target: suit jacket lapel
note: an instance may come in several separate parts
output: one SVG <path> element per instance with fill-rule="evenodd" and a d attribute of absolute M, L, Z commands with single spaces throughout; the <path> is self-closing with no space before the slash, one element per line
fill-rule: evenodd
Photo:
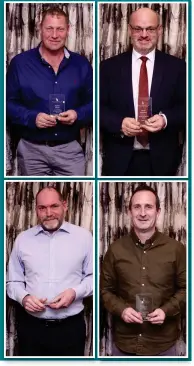
<path fill-rule="evenodd" d="M 162 52 L 156 50 L 154 67 L 152 81 L 150 95 L 152 98 L 152 102 L 155 104 L 154 102 L 157 100 L 157 95 L 160 91 L 160 85 L 162 81 L 164 70 L 164 64 L 162 60 Z"/>
<path fill-rule="evenodd" d="M 122 84 L 121 82 L 122 88 L 122 92 L 121 96 L 125 98 L 125 102 L 129 110 L 130 114 L 131 117 L 135 116 L 135 113 L 133 99 L 132 77 L 132 52 L 130 51 L 125 53 L 126 56 L 123 64 L 121 78 L 122 76 Z"/>

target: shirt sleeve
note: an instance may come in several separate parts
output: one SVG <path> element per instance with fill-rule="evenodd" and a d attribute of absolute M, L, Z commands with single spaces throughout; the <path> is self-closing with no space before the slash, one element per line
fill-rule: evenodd
<path fill-rule="evenodd" d="M 84 297 L 91 296 L 93 292 L 93 243 L 92 236 L 90 232 L 88 232 L 88 236 L 86 240 L 86 252 L 85 257 L 83 263 L 82 274 L 82 278 L 81 283 L 77 286 L 72 289 L 76 292 L 76 300 L 79 299 L 83 299 Z"/>
<path fill-rule="evenodd" d="M 80 107 L 76 108 L 75 110 L 77 114 L 77 121 L 76 121 L 79 126 L 79 128 L 90 126 L 92 124 L 93 116 L 93 71 L 91 66 L 88 60 L 85 60 L 85 64 L 83 68 L 83 84 L 81 94 L 80 92 L 81 103 Z"/>
<path fill-rule="evenodd" d="M 31 128 L 37 128 L 35 123 L 37 114 L 39 113 L 39 111 L 31 110 L 25 107 L 25 106 L 22 102 L 21 92 L 21 88 L 18 75 L 17 64 L 16 58 L 13 58 L 9 66 L 7 74 L 6 91 L 7 95 L 6 110 L 7 116 L 13 124 L 25 126 Z"/>
<path fill-rule="evenodd" d="M 177 250 L 176 263 L 176 277 L 175 279 L 176 283 L 176 287 L 177 289 L 174 295 L 167 302 L 163 304 L 160 308 L 165 312 L 166 316 L 175 316 L 180 313 L 182 313 L 185 311 L 186 299 L 186 250 L 184 245 L 180 243 L 178 244 L 180 244 Z"/>
<path fill-rule="evenodd" d="M 25 288 L 25 282 L 24 267 L 20 257 L 18 248 L 19 248 L 19 239 L 17 238 L 14 244 L 13 248 L 8 265 L 7 276 L 6 286 L 7 288 L 7 293 L 10 298 L 18 302 L 22 305 L 22 301 L 25 296 L 29 294 L 28 293 Z"/>
<path fill-rule="evenodd" d="M 117 282 L 117 277 L 114 265 L 114 255 L 112 252 L 111 247 L 110 247 L 107 252 L 104 259 L 102 267 L 100 284 L 101 292 L 101 296 L 105 307 L 108 311 L 114 315 L 121 316 L 122 313 L 124 309 L 130 306 L 129 304 L 128 304 L 121 298 L 116 294 Z"/>

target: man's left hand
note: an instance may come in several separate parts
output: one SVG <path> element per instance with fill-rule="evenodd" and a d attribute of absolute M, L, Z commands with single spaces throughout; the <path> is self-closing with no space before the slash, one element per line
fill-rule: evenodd
<path fill-rule="evenodd" d="M 166 315 L 164 311 L 162 309 L 158 308 L 159 309 L 155 309 L 152 313 L 148 314 L 147 319 L 147 320 L 153 324 L 163 324 L 165 319 Z"/>
<path fill-rule="evenodd" d="M 57 309 L 65 307 L 67 307 L 75 300 L 76 294 L 74 290 L 70 288 L 69 288 L 57 296 L 49 303 L 49 307 L 54 308 L 52 309 Z"/>
<path fill-rule="evenodd" d="M 75 110 L 69 110 L 61 113 L 57 116 L 57 120 L 61 122 L 63 124 L 72 125 L 77 119 L 77 114 Z"/>
<path fill-rule="evenodd" d="M 163 129 L 165 126 L 166 125 L 164 117 L 161 115 L 155 114 L 157 115 L 155 115 L 151 117 L 147 120 L 146 119 L 145 124 L 142 124 L 141 127 L 149 132 L 150 132 L 154 133 L 159 131 Z"/>

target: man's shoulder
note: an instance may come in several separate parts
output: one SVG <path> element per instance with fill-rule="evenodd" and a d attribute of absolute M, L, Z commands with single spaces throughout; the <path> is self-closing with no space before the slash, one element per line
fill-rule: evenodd
<path fill-rule="evenodd" d="M 92 235 L 90 231 L 83 227 L 67 222 L 65 222 L 64 226 L 70 233 L 71 234 L 79 235 L 87 237 L 91 237 Z"/>
<path fill-rule="evenodd" d="M 25 244 L 29 242 L 29 239 L 35 237 L 36 233 L 37 233 L 38 225 L 34 226 L 19 233 L 17 237 L 16 236 L 15 244 L 20 246 L 21 244 L 25 243 Z"/>
<path fill-rule="evenodd" d="M 106 66 L 108 67 L 112 65 L 115 66 L 120 64 L 126 61 L 127 59 L 127 62 L 130 58 L 131 52 L 127 51 L 123 53 L 121 53 L 119 54 L 106 59 L 101 62 L 101 66 Z"/>
<path fill-rule="evenodd" d="M 26 62 L 27 60 L 31 60 L 32 62 L 32 58 L 37 52 L 37 48 L 32 48 L 32 49 L 25 51 L 22 52 L 13 57 L 11 61 L 16 63 L 25 61 Z"/>
<path fill-rule="evenodd" d="M 167 244 L 171 246 L 171 248 L 177 249 L 180 248 L 185 247 L 183 243 L 165 234 L 161 232 L 159 232 L 159 234 L 158 239 L 159 243 L 163 244 Z"/>
<path fill-rule="evenodd" d="M 116 253 L 116 252 L 120 251 L 120 249 L 125 247 L 125 245 L 129 246 L 129 243 L 133 242 L 132 241 L 132 239 L 130 235 L 125 235 L 123 236 L 122 236 L 116 240 L 111 244 L 109 248 L 110 248 L 112 252 Z"/>
<path fill-rule="evenodd" d="M 158 50 L 156 50 L 156 57 L 160 58 L 163 61 L 169 64 L 172 64 L 172 66 L 177 65 L 185 65 L 185 60 L 169 54 Z"/>
<path fill-rule="evenodd" d="M 74 52 L 68 50 L 69 54 L 70 54 L 70 58 L 71 62 L 73 62 L 79 65 L 79 66 L 90 65 L 91 67 L 90 63 L 86 57 L 87 56 L 82 55 L 78 53 Z"/>

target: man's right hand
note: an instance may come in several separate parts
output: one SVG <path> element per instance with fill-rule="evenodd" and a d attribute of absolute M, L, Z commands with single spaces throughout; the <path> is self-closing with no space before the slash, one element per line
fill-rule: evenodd
<path fill-rule="evenodd" d="M 125 309 L 124 310 L 121 315 L 121 318 L 125 321 L 123 322 L 130 323 L 137 323 L 142 324 L 143 322 L 142 316 L 141 313 L 136 312 L 133 308 L 129 307 Z"/>
<path fill-rule="evenodd" d="M 37 127 L 40 128 L 47 128 L 56 126 L 57 122 L 56 121 L 56 116 L 52 116 L 45 113 L 39 113 L 36 118 L 36 122 L 35 122 Z"/>
<path fill-rule="evenodd" d="M 47 300 L 46 298 L 42 299 L 39 299 L 34 296 L 30 295 L 27 295 L 23 298 L 22 303 L 22 304 L 25 309 L 26 310 L 32 312 L 39 312 L 44 310 L 45 308 L 45 303 Z"/>
<path fill-rule="evenodd" d="M 124 134 L 124 135 L 129 136 L 136 136 L 140 134 L 143 130 L 142 131 L 141 126 L 139 122 L 133 118 L 132 118 L 127 117 L 123 119 L 121 129 Z"/>

